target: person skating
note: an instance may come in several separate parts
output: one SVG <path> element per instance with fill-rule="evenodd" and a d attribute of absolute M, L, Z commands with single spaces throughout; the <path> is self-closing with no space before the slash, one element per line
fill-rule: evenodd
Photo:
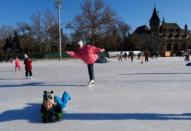
<path fill-rule="evenodd" d="M 184 60 L 186 61 L 190 61 L 189 56 L 189 51 L 186 51 L 185 54 L 185 56 Z"/>
<path fill-rule="evenodd" d="M 124 54 L 124 60 L 127 61 L 127 58 L 128 56 L 126 52 Z"/>
<path fill-rule="evenodd" d="M 32 60 L 28 57 L 29 56 L 25 54 L 24 57 L 25 73 L 25 77 L 28 78 L 28 75 L 31 79 L 32 77 Z"/>
<path fill-rule="evenodd" d="M 134 58 L 134 53 L 135 52 L 131 51 L 129 52 L 129 56 L 131 60 L 132 63 Z"/>
<path fill-rule="evenodd" d="M 137 60 L 140 60 L 141 56 L 141 52 L 139 52 L 137 58 Z"/>
<path fill-rule="evenodd" d="M 17 68 L 20 72 L 21 68 L 21 63 L 18 57 L 16 57 L 15 60 L 15 73 L 17 70 Z"/>
<path fill-rule="evenodd" d="M 146 49 L 144 52 L 145 62 L 148 62 L 149 60 L 149 51 Z"/>
<path fill-rule="evenodd" d="M 118 59 L 118 61 L 122 61 L 123 52 L 120 52 Z"/>
<path fill-rule="evenodd" d="M 79 58 L 81 59 L 87 64 L 89 77 L 90 81 L 89 80 L 88 86 L 93 86 L 94 84 L 95 79 L 94 74 L 94 64 L 98 58 L 98 53 L 100 52 L 104 52 L 105 50 L 106 49 L 99 48 L 91 45 L 91 44 L 89 41 L 88 43 L 84 45 L 82 40 L 81 39 L 78 43 L 78 47 L 79 46 L 76 50 L 77 51 L 67 51 L 66 53 L 70 55 L 72 57 Z"/>

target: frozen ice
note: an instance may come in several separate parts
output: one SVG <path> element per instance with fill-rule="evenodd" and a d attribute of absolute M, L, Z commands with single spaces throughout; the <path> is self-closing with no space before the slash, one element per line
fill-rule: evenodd
<path fill-rule="evenodd" d="M 125 131 L 187 131 L 191 130 L 191 67 L 184 66 L 186 63 L 182 57 L 165 57 L 167 58 L 152 59 L 147 63 L 142 64 L 136 60 L 134 62 L 126 61 L 118 62 L 117 59 L 111 59 L 109 63 L 103 64 L 95 64 L 95 86 L 89 88 L 87 85 L 89 81 L 87 67 L 82 61 L 74 59 L 58 61 L 59 60 L 33 60 L 33 79 L 26 79 L 24 75 L 24 65 L 22 65 L 22 70 L 15 72 L 13 63 L 0 63 L 0 131 L 40 131 L 44 130 L 49 131 L 63 130 L 68 131 Z M 54 90 L 56 95 L 61 96 L 64 90 L 65 91 L 69 92 L 72 98 L 66 109 L 65 108 L 63 118 L 60 122 L 45 124 L 41 123 L 40 116 L 40 105 L 42 101 L 42 95 L 44 90 Z"/>

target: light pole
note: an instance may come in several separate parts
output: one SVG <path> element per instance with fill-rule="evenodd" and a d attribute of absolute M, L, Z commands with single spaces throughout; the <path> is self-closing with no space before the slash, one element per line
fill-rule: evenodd
<path fill-rule="evenodd" d="M 54 1 L 56 5 L 56 7 L 58 11 L 58 22 L 59 36 L 59 60 L 61 60 L 62 56 L 62 46 L 61 45 L 62 41 L 61 37 L 61 33 L 60 22 L 61 24 L 60 19 L 60 12 L 61 6 L 63 2 L 63 0 L 54 0 Z"/>

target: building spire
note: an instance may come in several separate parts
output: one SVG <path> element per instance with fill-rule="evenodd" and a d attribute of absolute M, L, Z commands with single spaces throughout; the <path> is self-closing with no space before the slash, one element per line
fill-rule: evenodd
<path fill-rule="evenodd" d="M 156 11 L 156 7 L 154 7 L 153 13 L 150 20 L 151 21 L 155 20 L 160 21 L 157 10 Z"/>
<path fill-rule="evenodd" d="M 157 12 L 156 7 L 154 7 L 152 15 L 149 22 L 150 22 L 151 31 L 154 32 L 158 32 L 160 24 L 160 19 Z"/>

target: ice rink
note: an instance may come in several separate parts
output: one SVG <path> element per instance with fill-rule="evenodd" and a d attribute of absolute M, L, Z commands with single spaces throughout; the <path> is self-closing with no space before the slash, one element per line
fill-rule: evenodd
<path fill-rule="evenodd" d="M 88 87 L 87 84 L 89 80 L 88 76 L 87 67 L 82 61 L 74 59 L 70 60 L 64 60 L 60 61 L 56 60 L 41 60 L 33 61 L 33 79 L 26 79 L 24 75 L 24 65 L 19 73 L 14 71 L 14 64 L 7 63 L 0 63 L 0 131 L 84 131 L 191 131 L 191 67 L 187 67 L 183 57 L 175 57 L 171 58 L 161 58 L 151 60 L 147 63 L 142 64 L 136 60 L 134 62 L 126 61 L 118 62 L 117 59 L 112 59 L 110 63 L 102 64 L 95 64 L 95 75 L 96 79 L 94 87 Z M 61 96 L 63 91 L 67 91 L 71 94 L 72 99 L 64 111 L 63 119 L 59 122 L 46 124 L 41 123 L 40 114 L 40 105 L 42 101 L 42 95 L 44 90 L 54 90 L 55 94 Z"/>

